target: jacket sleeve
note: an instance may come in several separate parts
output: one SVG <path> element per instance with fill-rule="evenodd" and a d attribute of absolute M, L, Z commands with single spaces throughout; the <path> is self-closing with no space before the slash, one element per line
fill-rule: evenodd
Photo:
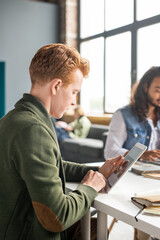
<path fill-rule="evenodd" d="M 127 138 L 127 132 L 125 123 L 122 115 L 120 111 L 116 111 L 113 116 L 111 122 L 109 126 L 109 133 L 107 138 L 106 143 L 104 150 L 104 155 L 105 159 L 111 158 L 117 156 L 121 154 L 123 155 L 129 150 L 122 147 Z"/>
<path fill-rule="evenodd" d="M 74 163 L 74 162 L 63 161 L 63 165 L 65 173 L 66 181 L 71 182 L 81 182 L 81 181 L 88 171 L 92 169 L 94 171 L 98 171 L 98 167 L 94 166 L 87 166 L 83 164 Z"/>
<path fill-rule="evenodd" d="M 61 232 L 69 227 L 81 218 L 86 212 L 97 195 L 97 192 L 93 188 L 83 185 L 79 185 L 75 191 L 71 192 L 67 195 L 63 192 L 62 182 L 60 170 L 61 158 L 56 139 L 45 127 L 35 123 L 34 125 L 26 127 L 17 134 L 14 141 L 12 152 L 13 162 L 19 175 L 26 186 L 31 199 L 34 210 L 40 223 L 47 231 L 56 232 Z"/>

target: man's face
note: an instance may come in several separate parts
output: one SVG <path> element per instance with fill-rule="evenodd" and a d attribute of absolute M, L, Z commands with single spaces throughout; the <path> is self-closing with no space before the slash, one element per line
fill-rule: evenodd
<path fill-rule="evenodd" d="M 160 77 L 156 77 L 152 80 L 154 81 L 152 82 L 149 89 L 148 90 L 148 100 L 151 105 L 155 107 L 160 107 Z"/>
<path fill-rule="evenodd" d="M 67 86 L 65 86 L 62 84 L 56 94 L 56 97 L 54 97 L 52 104 L 50 115 L 51 115 L 58 119 L 62 117 L 63 115 L 70 107 L 75 105 L 76 103 L 76 97 L 81 88 L 81 87 L 83 80 L 83 76 L 82 72 L 78 69 L 72 74 L 73 82 Z"/>

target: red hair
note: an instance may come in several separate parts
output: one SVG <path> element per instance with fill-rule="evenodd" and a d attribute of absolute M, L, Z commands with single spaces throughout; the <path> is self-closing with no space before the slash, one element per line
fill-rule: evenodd
<path fill-rule="evenodd" d="M 31 61 L 29 69 L 31 81 L 34 86 L 35 83 L 42 84 L 48 82 L 56 78 L 60 78 L 65 85 L 69 84 L 73 81 L 71 77 L 72 73 L 78 69 L 82 72 L 83 76 L 85 77 L 88 75 L 89 71 L 89 61 L 81 57 L 78 51 L 75 49 L 65 44 L 49 44 L 39 49 Z"/>

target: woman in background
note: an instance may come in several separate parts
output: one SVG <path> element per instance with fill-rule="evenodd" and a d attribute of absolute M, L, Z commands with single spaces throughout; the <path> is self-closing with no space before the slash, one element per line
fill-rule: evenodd
<path fill-rule="evenodd" d="M 57 137 L 60 144 L 65 138 L 86 138 L 89 132 L 91 126 L 91 122 L 90 121 L 85 115 L 83 110 L 80 105 L 77 105 L 74 109 L 74 121 L 68 124 L 66 122 L 62 121 L 58 121 L 54 124 L 57 136 Z M 52 120 L 53 122 L 53 117 Z"/>

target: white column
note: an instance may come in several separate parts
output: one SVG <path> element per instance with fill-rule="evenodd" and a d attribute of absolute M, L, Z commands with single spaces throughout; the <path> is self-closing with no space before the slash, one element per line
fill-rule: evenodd
<path fill-rule="evenodd" d="M 90 233 L 91 225 L 90 221 L 91 221 L 90 209 L 89 209 L 85 216 L 81 219 L 81 240 L 90 240 Z"/>
<path fill-rule="evenodd" d="M 97 240 L 106 240 L 108 239 L 108 235 L 107 222 L 107 215 L 102 212 L 98 211 L 97 216 Z"/>

